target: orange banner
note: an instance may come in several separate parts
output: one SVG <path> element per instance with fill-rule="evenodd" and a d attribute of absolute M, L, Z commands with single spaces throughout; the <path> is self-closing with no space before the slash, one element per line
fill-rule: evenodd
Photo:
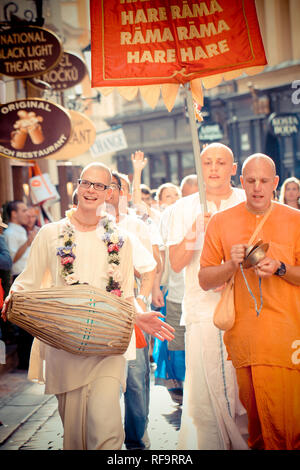
<path fill-rule="evenodd" d="M 208 0 L 204 1 L 190 0 L 90 0 L 92 71 L 92 86 L 125 86 L 170 83 L 184 83 L 193 79 L 229 71 L 267 64 L 257 18 L 254 0 Z"/>

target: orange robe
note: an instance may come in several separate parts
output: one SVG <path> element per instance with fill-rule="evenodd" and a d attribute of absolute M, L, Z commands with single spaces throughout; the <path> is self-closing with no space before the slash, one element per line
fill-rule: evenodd
<path fill-rule="evenodd" d="M 276 406 L 256 406 L 268 414 L 268 420 L 279 421 L 274 417 L 282 412 L 278 409 L 279 403 L 284 407 L 292 407 L 282 414 L 290 414 L 289 421 L 293 421 L 289 429 L 293 429 L 294 436 L 290 438 L 291 445 L 285 439 L 289 431 L 282 429 L 278 432 L 280 436 L 276 448 L 286 448 L 292 445 L 300 445 L 300 288 L 274 275 L 261 281 L 263 301 L 263 307 L 258 317 L 256 313 L 254 301 L 239 269 L 235 277 L 235 300 L 236 320 L 233 328 L 225 333 L 224 338 L 229 357 L 236 368 L 240 391 L 240 398 L 248 413 L 249 425 L 249 446 L 258 439 L 250 434 L 253 419 L 260 419 L 256 416 L 251 418 L 249 389 L 253 387 L 253 394 L 261 387 L 266 393 L 264 399 L 272 400 L 273 391 L 267 392 L 273 385 L 267 380 L 258 379 L 253 380 L 253 366 L 270 366 L 298 371 L 293 376 L 293 380 L 287 381 L 296 392 L 291 391 L 293 398 L 288 404 L 282 396 Z M 200 264 L 204 267 L 218 264 L 229 259 L 232 245 L 247 243 L 262 217 L 249 212 L 243 203 L 232 208 L 215 214 L 208 224 Z M 273 203 L 273 209 L 257 237 L 270 244 L 267 256 L 278 259 L 290 265 L 300 265 L 300 212 L 278 203 Z M 258 307 L 260 304 L 259 279 L 251 268 L 244 271 L 249 286 L 256 299 Z M 263 436 L 263 448 L 275 448 L 273 443 L 267 443 L 267 437 Z M 277 387 L 285 387 L 286 379 L 277 378 Z M 238 369 L 249 368 L 247 373 Z M 277 377 L 281 376 L 279 371 Z"/>

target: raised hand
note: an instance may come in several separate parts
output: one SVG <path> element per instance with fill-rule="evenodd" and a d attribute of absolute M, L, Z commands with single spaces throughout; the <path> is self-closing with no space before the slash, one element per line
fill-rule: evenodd
<path fill-rule="evenodd" d="M 141 171 L 144 169 L 147 164 L 148 159 L 144 157 L 144 153 L 142 151 L 138 150 L 133 154 L 131 154 L 131 158 L 134 169 L 134 170 L 138 170 Z"/>

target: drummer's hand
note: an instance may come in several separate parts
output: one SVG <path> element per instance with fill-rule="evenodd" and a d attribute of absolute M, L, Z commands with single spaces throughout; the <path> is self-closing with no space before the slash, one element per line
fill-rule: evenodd
<path fill-rule="evenodd" d="M 137 326 L 147 333 L 163 341 L 163 340 L 172 341 L 174 338 L 173 331 L 174 333 L 175 329 L 167 323 L 162 321 L 159 317 L 164 317 L 164 315 L 159 312 L 152 311 L 145 313 L 136 313 L 136 322 Z"/>
<path fill-rule="evenodd" d="M 6 315 L 8 307 L 8 304 L 11 298 L 11 295 L 12 294 L 8 295 L 4 301 L 3 306 L 1 312 L 1 317 L 4 322 L 6 322 L 7 319 L 7 315 Z"/>
<path fill-rule="evenodd" d="M 272 276 L 277 270 L 280 266 L 280 262 L 274 259 L 267 257 L 263 259 L 258 263 L 254 266 L 254 270 L 257 275 L 262 278 L 264 278 Z"/>

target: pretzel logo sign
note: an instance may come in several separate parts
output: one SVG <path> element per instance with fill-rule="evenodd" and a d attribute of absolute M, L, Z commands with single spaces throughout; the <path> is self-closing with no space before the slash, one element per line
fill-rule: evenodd
<path fill-rule="evenodd" d="M 28 135 L 29 135 L 33 144 L 38 145 L 44 141 L 44 137 L 41 125 L 40 124 L 43 120 L 43 116 L 37 116 L 35 112 L 28 112 L 24 110 L 20 110 L 17 114 L 20 119 L 15 122 L 14 127 L 16 130 L 11 133 L 11 146 L 16 149 L 23 149 Z"/>

